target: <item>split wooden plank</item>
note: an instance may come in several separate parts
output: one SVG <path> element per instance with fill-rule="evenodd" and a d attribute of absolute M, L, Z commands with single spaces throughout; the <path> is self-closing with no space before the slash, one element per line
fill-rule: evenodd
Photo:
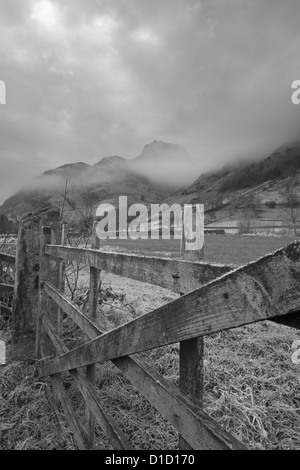
<path fill-rule="evenodd" d="M 74 370 L 70 371 L 70 373 L 73 377 L 84 399 L 103 431 L 110 441 L 116 450 L 131 450 L 131 447 L 128 443 L 122 431 L 105 407 L 99 404 L 99 400 L 95 388 L 85 376 L 82 371 Z M 48 319 L 44 317 L 43 320 L 43 325 L 54 346 L 58 353 L 67 352 L 68 350 L 61 339 L 58 336 L 53 326 Z"/>
<path fill-rule="evenodd" d="M 46 253 L 55 257 L 78 262 L 83 264 L 87 264 L 95 268 L 121 276 L 163 287 L 179 293 L 187 293 L 215 279 L 232 270 L 232 266 L 215 265 L 187 260 L 151 257 L 132 254 L 127 254 L 106 252 L 99 250 L 86 249 L 69 247 L 63 247 L 55 245 L 50 245 L 45 248 Z"/>
<path fill-rule="evenodd" d="M 181 436 L 190 446 L 193 450 L 246 450 L 246 446 L 229 433 L 207 414 L 178 389 L 172 385 L 144 361 L 135 355 L 134 358 L 130 356 L 123 357 L 112 361 L 124 374 L 144 397 L 171 423 Z"/>
<path fill-rule="evenodd" d="M 48 267 L 48 263 L 49 259 L 45 257 L 44 250 L 45 252 L 45 245 L 51 243 L 51 227 L 42 227 L 40 234 L 39 262 L 39 267 L 38 290 L 38 303 L 36 321 L 35 353 L 36 357 L 41 357 L 42 355 L 43 342 L 42 333 L 42 318 L 44 306 L 45 304 L 43 300 L 43 288 L 42 290 L 44 280 L 47 278 Z"/>
<path fill-rule="evenodd" d="M 187 294 L 108 333 L 42 365 L 42 374 L 47 375 L 68 370 L 111 359 L 209 334 L 282 315 L 300 310 L 300 242 L 295 242 L 289 246 L 248 265 L 237 269 Z"/>
<path fill-rule="evenodd" d="M 236 450 L 242 450 L 247 449 L 242 443 L 232 436 L 205 413 L 178 389 L 173 386 L 144 361 L 136 355 L 133 357 L 123 357 L 112 361 L 115 366 L 119 368 L 143 396 L 145 396 L 149 401 L 178 431 L 191 446 L 195 450 L 211 449 Z M 57 349 L 58 353 L 65 352 L 67 348 L 56 336 L 54 329 L 49 325 L 48 330 Z M 73 319 L 71 312 L 70 305 L 66 302 L 67 312 L 75 322 L 78 317 L 77 312 L 77 307 L 73 305 L 75 315 Z M 99 328 L 97 334 L 89 329 L 89 334 L 91 339 L 102 334 Z M 82 314 L 82 318 L 88 323 L 89 319 Z M 72 374 L 77 371 L 69 371 Z M 79 370 L 79 374 L 83 375 Z"/>
<path fill-rule="evenodd" d="M 100 275 L 100 271 L 96 268 L 90 266 L 89 296 L 89 317 L 94 320 L 96 319 L 98 300 L 99 279 Z M 89 436 L 92 447 L 94 446 L 95 423 L 93 414 L 91 412 L 88 407 L 87 412 L 87 418 L 89 430 Z M 92 235 L 91 248 L 98 250 L 100 246 L 100 241 L 96 233 L 96 228 L 97 222 L 93 223 Z M 95 382 L 95 377 L 96 365 L 88 365 L 87 368 L 87 377 L 93 385 Z"/>

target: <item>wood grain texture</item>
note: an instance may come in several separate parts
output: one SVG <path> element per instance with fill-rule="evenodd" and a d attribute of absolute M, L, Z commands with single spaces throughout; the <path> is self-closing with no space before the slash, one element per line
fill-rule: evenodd
<path fill-rule="evenodd" d="M 278 251 L 244 267 L 235 270 L 205 285 L 110 332 L 44 364 L 42 368 L 42 374 L 47 375 L 108 360 L 165 345 L 170 344 L 236 327 L 300 310 L 300 243 L 296 242 Z"/>
<path fill-rule="evenodd" d="M 73 370 L 69 372 L 73 377 L 87 405 L 88 405 L 96 420 L 111 443 L 116 450 L 132 450 L 126 439 L 123 433 L 104 405 L 100 405 L 98 396 L 95 388 L 87 378 L 82 371 Z M 47 318 L 43 318 L 43 325 L 57 352 L 60 353 L 68 351 L 62 340 L 58 336 L 53 326 Z"/>
<path fill-rule="evenodd" d="M 97 315 L 98 297 L 99 282 L 100 274 L 100 270 L 90 266 L 89 296 L 89 310 L 88 317 L 95 320 Z M 87 419 L 89 431 L 89 436 L 92 447 L 94 446 L 95 436 L 95 424 L 94 417 L 88 407 L 87 409 Z M 91 248 L 98 250 L 100 246 L 100 241 L 96 233 L 96 226 L 97 222 L 93 223 L 92 235 Z M 95 379 L 96 365 L 88 365 L 87 368 L 87 377 L 93 385 L 95 383 Z"/>
<path fill-rule="evenodd" d="M 140 393 L 146 397 L 149 401 L 178 431 L 191 446 L 192 448 L 198 450 L 211 448 L 214 449 L 245 449 L 244 445 L 228 433 L 182 393 L 168 382 L 144 361 L 136 355 L 133 357 L 124 357 L 111 361 L 118 367 L 137 389 Z M 78 315 L 78 307 L 62 299 L 61 307 L 76 322 L 79 317 L 78 327 L 84 322 L 88 325 L 90 321 L 82 312 L 81 319 Z M 102 331 L 96 327 L 96 331 L 87 327 L 83 329 L 88 334 L 91 339 L 95 338 L 101 335 Z M 57 348 L 58 354 L 66 351 L 66 347 L 60 347 L 61 342 L 57 342 Z M 52 335 L 55 342 L 55 331 Z"/>
<path fill-rule="evenodd" d="M 60 225 L 59 214 L 59 210 L 49 208 L 24 215 L 20 220 L 18 236 L 15 275 L 12 322 L 13 352 L 14 357 L 35 357 L 36 322 L 39 291 L 38 287 L 40 275 L 39 271 L 40 257 L 40 237 L 42 226 L 52 227 L 52 238 L 51 242 L 59 241 Z M 58 264 L 57 260 L 51 260 L 47 278 L 53 285 L 57 286 L 57 268 Z M 48 298 L 49 304 L 48 315 L 56 313 L 55 306 L 50 307 L 51 300 Z M 51 351 L 45 354 L 49 356 Z"/>
<path fill-rule="evenodd" d="M 42 227 L 40 234 L 39 257 L 39 267 L 38 290 L 38 303 L 36 319 L 36 325 L 35 348 L 35 354 L 37 358 L 41 357 L 42 351 L 42 345 L 43 341 L 42 334 L 43 334 L 42 327 L 42 316 L 44 312 L 45 304 L 43 297 L 43 284 L 48 275 L 49 261 L 49 257 L 45 257 L 44 250 L 45 252 L 45 245 L 51 243 L 51 227 Z"/>
<path fill-rule="evenodd" d="M 65 262 L 61 259 L 60 258 L 59 265 L 58 286 L 60 292 L 64 292 L 65 290 Z M 58 306 L 57 313 L 57 330 L 60 337 L 63 333 L 63 315 L 61 310 Z M 61 227 L 61 244 L 63 247 L 66 243 L 66 224 L 62 222 Z"/>
<path fill-rule="evenodd" d="M 124 374 L 144 397 L 171 423 L 192 449 L 199 450 L 246 450 L 246 446 L 222 428 L 216 421 L 211 418 L 178 389 L 173 386 L 144 361 L 135 355 L 134 358 L 129 356 L 120 358 L 112 361 Z"/>
<path fill-rule="evenodd" d="M 215 265 L 187 260 L 180 260 L 174 259 L 143 256 L 132 254 L 125 254 L 106 252 L 98 250 L 64 247 L 53 245 L 46 247 L 45 252 L 55 257 L 79 262 L 83 264 L 87 264 L 95 268 L 121 276 L 163 287 L 179 293 L 187 293 L 212 280 L 232 270 L 232 267 L 226 266 Z"/>

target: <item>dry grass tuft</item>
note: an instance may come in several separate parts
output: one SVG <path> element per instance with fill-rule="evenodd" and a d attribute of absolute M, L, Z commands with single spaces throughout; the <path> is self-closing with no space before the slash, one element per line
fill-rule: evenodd
<path fill-rule="evenodd" d="M 299 367 L 291 363 L 291 345 L 294 339 L 299 339 L 299 334 L 294 330 L 267 322 L 256 324 L 206 337 L 205 350 L 205 410 L 223 426 L 252 449 L 300 449 L 300 422 Z M 49 392 L 49 382 L 37 378 L 34 365 L 24 361 L 14 361 L 0 368 L 0 449 L 75 449 L 76 445 L 60 408 L 55 412 L 49 399 L 54 394 Z M 177 433 L 125 378 L 119 370 L 110 363 L 97 366 L 96 380 L 100 401 L 106 405 L 112 415 L 116 419 L 135 449 L 177 449 Z M 178 383 L 178 344 L 144 353 L 144 358 L 159 372 L 175 385 Z M 81 397 L 71 377 L 66 375 L 64 380 L 66 388 L 79 418 L 84 422 L 85 408 Z M 96 432 L 97 449 L 109 448 L 109 444 L 98 426 Z"/>
<path fill-rule="evenodd" d="M 48 381 L 40 381 L 35 375 L 35 366 L 25 361 L 12 361 L 8 365 L 0 367 L 0 449 L 34 450 L 70 449 L 74 448 L 73 438 L 65 422 L 63 414 L 58 417 L 52 409 L 48 391 L 49 386 Z"/>
<path fill-rule="evenodd" d="M 291 343 L 300 335 L 294 330 L 268 322 L 262 322 L 257 324 L 250 325 L 207 337 L 206 344 L 205 377 L 205 401 L 206 411 L 223 426 L 237 437 L 245 442 L 250 448 L 265 449 L 300 449 L 300 407 L 299 384 L 299 368 L 291 363 Z"/>

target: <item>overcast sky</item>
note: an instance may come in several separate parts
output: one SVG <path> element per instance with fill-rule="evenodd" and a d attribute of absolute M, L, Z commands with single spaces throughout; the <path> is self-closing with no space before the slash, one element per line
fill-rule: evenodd
<path fill-rule="evenodd" d="M 267 153 L 290 137 L 296 131 L 300 116 L 300 108 L 291 103 L 291 82 L 300 78 L 300 0 L 9 0 L 0 0 L 0 80 L 5 81 L 7 88 L 7 105 L 0 105 L 0 203 L 24 183 L 45 170 L 66 163 L 78 161 L 94 163 L 104 156 L 119 155 L 129 158 L 137 156 L 145 144 L 158 139 L 183 145 L 193 156 L 202 160 L 204 165 L 220 166 L 233 157 Z"/>

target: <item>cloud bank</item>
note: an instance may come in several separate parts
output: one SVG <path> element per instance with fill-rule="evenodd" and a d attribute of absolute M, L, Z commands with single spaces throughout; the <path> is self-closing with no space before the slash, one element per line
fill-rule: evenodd
<path fill-rule="evenodd" d="M 0 202 L 23 184 L 46 169 L 77 161 L 95 162 L 106 155 L 120 155 L 130 159 L 137 156 L 146 143 L 158 139 L 180 144 L 202 163 L 204 170 L 222 165 L 232 158 L 263 156 L 299 131 L 299 109 L 291 103 L 291 83 L 300 77 L 300 33 L 298 21 L 300 6 L 298 0 L 181 0 L 91 0 L 87 2 L 79 0 L 1 0 L 0 79 L 6 82 L 7 104 L 0 106 L 0 135 L 1 147 L 0 170 Z"/>

